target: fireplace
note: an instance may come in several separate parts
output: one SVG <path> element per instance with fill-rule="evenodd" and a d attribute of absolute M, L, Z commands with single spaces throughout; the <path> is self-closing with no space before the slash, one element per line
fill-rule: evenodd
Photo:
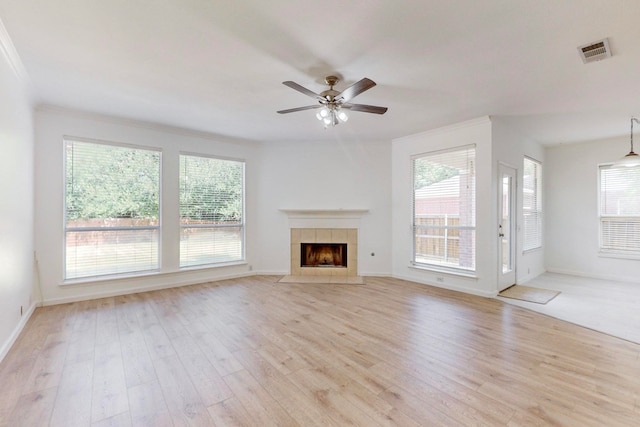
<path fill-rule="evenodd" d="M 300 243 L 300 267 L 312 267 L 325 268 L 329 267 L 338 268 L 347 268 L 348 257 L 347 256 L 347 243 Z"/>
<path fill-rule="evenodd" d="M 291 276 L 320 276 L 357 277 L 357 270 L 358 230 L 353 228 L 291 228 Z"/>
<path fill-rule="evenodd" d="M 358 237 L 361 217 L 369 212 L 368 209 L 339 209 L 280 209 L 280 211 L 286 213 L 289 219 L 290 235 L 290 274 L 283 277 L 280 281 L 292 283 L 335 283 L 364 284 L 363 277 L 358 275 Z M 305 261 L 307 249 L 303 249 L 302 244 L 312 244 L 310 251 L 315 250 L 318 255 L 312 258 L 319 258 L 319 261 L 309 262 Z"/>

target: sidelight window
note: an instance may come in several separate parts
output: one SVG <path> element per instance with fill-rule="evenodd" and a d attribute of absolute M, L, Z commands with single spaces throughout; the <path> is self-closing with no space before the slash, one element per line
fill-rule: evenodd
<path fill-rule="evenodd" d="M 524 220 L 523 249 L 524 251 L 536 249 L 542 247 L 542 178 L 541 163 L 525 157 L 523 168 L 523 214 Z"/>

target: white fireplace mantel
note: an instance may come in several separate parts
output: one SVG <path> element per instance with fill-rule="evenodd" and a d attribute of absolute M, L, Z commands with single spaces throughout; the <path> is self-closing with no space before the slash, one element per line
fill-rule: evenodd
<path fill-rule="evenodd" d="M 361 217 L 370 211 L 367 209 L 278 209 L 288 215 L 291 228 L 359 228 L 359 224 Z"/>
<path fill-rule="evenodd" d="M 279 210 L 286 213 L 290 218 L 359 218 L 370 211 L 367 209 L 279 209 Z"/>

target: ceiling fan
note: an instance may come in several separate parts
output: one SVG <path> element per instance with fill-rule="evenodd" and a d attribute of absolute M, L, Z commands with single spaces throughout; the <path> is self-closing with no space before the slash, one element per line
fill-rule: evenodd
<path fill-rule="evenodd" d="M 355 111 L 378 114 L 383 114 L 387 111 L 387 107 L 374 106 L 361 104 L 354 104 L 349 102 L 351 99 L 376 85 L 376 83 L 366 77 L 362 79 L 341 92 L 334 90 L 334 86 L 340 79 L 335 76 L 326 76 L 325 81 L 330 88 L 318 94 L 292 81 L 285 81 L 283 84 L 316 100 L 318 104 L 277 111 L 280 114 L 284 114 L 311 109 L 320 109 L 316 115 L 317 119 L 322 121 L 325 127 L 330 126 L 334 126 L 340 123 L 348 121 L 348 116 L 344 110 L 348 110 Z"/>

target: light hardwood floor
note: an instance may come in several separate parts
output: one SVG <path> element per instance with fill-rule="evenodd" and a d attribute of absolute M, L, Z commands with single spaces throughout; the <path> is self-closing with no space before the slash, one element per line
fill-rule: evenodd
<path fill-rule="evenodd" d="M 0 368 L 0 426 L 112 426 L 233 425 L 256 426 L 411 426 L 502 425 L 637 426 L 640 419 L 640 346 L 496 300 L 467 295 L 394 279 L 367 278 L 367 285 L 288 284 L 275 282 L 279 277 L 260 276 L 37 309 Z"/>

